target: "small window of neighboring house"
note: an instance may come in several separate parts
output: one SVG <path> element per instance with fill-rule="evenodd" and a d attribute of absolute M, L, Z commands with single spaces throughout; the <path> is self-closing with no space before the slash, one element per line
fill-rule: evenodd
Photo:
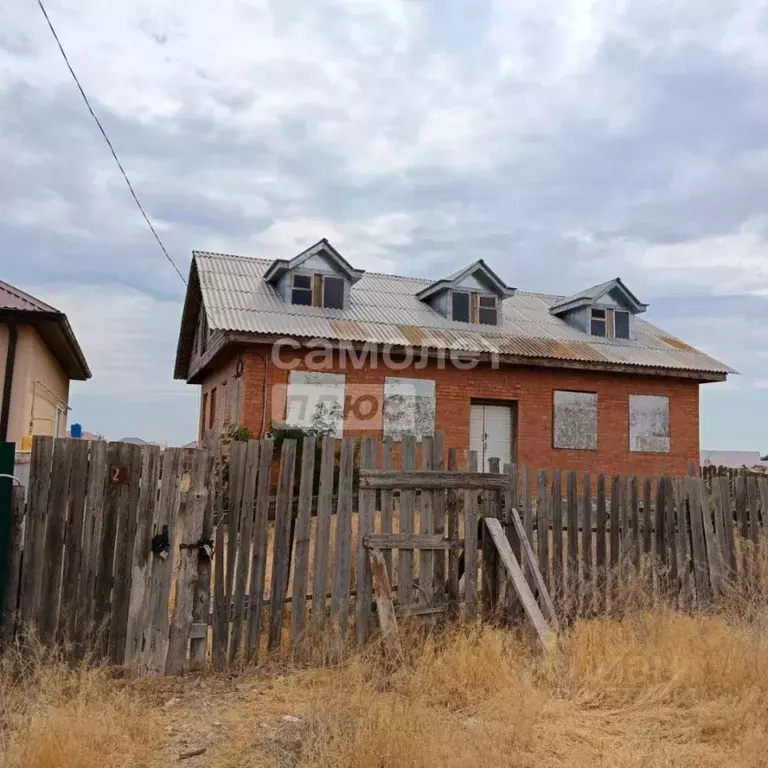
<path fill-rule="evenodd" d="M 208 429 L 213 429 L 216 424 L 216 389 L 217 388 L 213 387 L 210 393 L 210 400 L 208 416 Z"/>
<path fill-rule="evenodd" d="M 592 308 L 591 313 L 591 336 L 607 337 L 607 313 L 605 309 L 597 308 Z"/>
<path fill-rule="evenodd" d="M 344 309 L 344 279 L 336 277 L 323 276 L 323 308 Z"/>
<path fill-rule="evenodd" d="M 629 312 L 616 310 L 614 313 L 614 335 L 616 338 L 629 339 L 630 335 L 630 317 Z"/>
<path fill-rule="evenodd" d="M 452 294 L 452 318 L 454 321 L 465 322 L 470 322 L 470 293 L 454 292 Z"/>
<path fill-rule="evenodd" d="M 478 314 L 478 322 L 482 324 L 495 325 L 497 324 L 497 299 L 495 296 L 485 295 L 480 295 L 478 298 L 479 303 Z"/>
<path fill-rule="evenodd" d="M 313 292 L 312 288 L 313 284 L 313 280 L 311 275 L 298 274 L 294 274 L 292 280 L 292 296 L 291 301 L 293 305 L 312 306 Z"/>

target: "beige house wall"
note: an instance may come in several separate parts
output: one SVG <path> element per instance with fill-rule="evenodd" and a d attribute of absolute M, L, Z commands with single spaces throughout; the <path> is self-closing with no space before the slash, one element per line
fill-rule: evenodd
<path fill-rule="evenodd" d="M 32 434 L 65 436 L 66 432 L 69 391 L 69 380 L 66 374 L 33 327 L 21 325 L 18 333 L 8 428 L 8 440 L 17 444 L 17 450 L 29 449 L 23 438 Z M 2 394 L 2 385 L 8 346 L 8 328 L 0 325 L 0 398 Z"/>

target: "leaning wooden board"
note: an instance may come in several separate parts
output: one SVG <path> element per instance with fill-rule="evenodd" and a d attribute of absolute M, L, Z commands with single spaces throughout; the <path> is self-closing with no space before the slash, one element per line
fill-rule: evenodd
<path fill-rule="evenodd" d="M 545 649 L 550 648 L 556 640 L 556 634 L 549 625 L 543 615 L 530 589 L 520 566 L 511 548 L 498 519 L 485 517 L 485 524 L 495 544 L 502 563 L 507 571 L 517 592 L 526 613 L 533 625 L 542 644 Z"/>

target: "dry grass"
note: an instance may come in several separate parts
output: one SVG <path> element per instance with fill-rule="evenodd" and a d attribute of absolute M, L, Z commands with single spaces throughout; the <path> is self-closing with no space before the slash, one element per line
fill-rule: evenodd
<path fill-rule="evenodd" d="M 184 763 L 192 768 L 372 768 L 412 768 L 489 766 L 598 768 L 768 766 L 768 543 L 764 539 L 757 554 L 744 545 L 738 554 L 749 559 L 746 575 L 706 615 L 678 612 L 654 599 L 649 576 L 641 569 L 634 579 L 619 572 L 612 618 L 578 620 L 546 655 L 537 651 L 527 634 L 481 625 L 457 626 L 435 634 L 418 623 L 403 629 L 406 658 L 396 666 L 387 663 L 375 642 L 336 667 L 320 646 L 309 656 L 320 665 L 299 667 L 277 657 L 236 677 L 208 675 L 177 680 L 124 681 L 102 667 L 71 670 L 51 654 L 6 654 L 0 665 L 0 768 L 157 768 L 174 764 L 185 749 L 206 746 L 207 752 Z"/>
<path fill-rule="evenodd" d="M 77 768 L 170 765 L 186 747 L 204 744 L 209 750 L 188 765 L 242 768 L 248 766 L 367 767 L 474 766 L 759 766 L 768 764 L 768 638 L 753 625 L 725 615 L 690 616 L 661 607 L 622 619 L 578 622 L 547 656 L 535 652 L 524 637 L 503 630 L 480 626 L 458 628 L 434 635 L 412 630 L 407 640 L 408 658 L 396 668 L 389 667 L 373 645 L 338 668 L 292 669 L 282 666 L 247 673 L 236 680 L 208 677 L 196 680 L 129 683 L 109 679 L 106 670 L 69 670 L 47 657 L 22 667 L 7 661 L 0 677 L 0 765 L 4 768 Z"/>

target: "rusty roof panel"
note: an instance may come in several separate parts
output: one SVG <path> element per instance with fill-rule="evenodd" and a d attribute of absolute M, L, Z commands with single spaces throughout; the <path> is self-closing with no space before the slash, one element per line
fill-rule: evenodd
<path fill-rule="evenodd" d="M 641 319 L 635 318 L 636 338 L 631 340 L 590 337 L 551 313 L 549 308 L 561 297 L 520 291 L 501 302 L 501 323 L 494 327 L 449 321 L 415 297 L 431 280 L 366 273 L 351 289 L 349 306 L 342 311 L 286 304 L 262 277 L 269 265 L 269 260 L 196 252 L 194 256 L 210 327 L 219 330 L 395 345 L 578 362 L 723 374 L 731 372 L 728 367 Z"/>

